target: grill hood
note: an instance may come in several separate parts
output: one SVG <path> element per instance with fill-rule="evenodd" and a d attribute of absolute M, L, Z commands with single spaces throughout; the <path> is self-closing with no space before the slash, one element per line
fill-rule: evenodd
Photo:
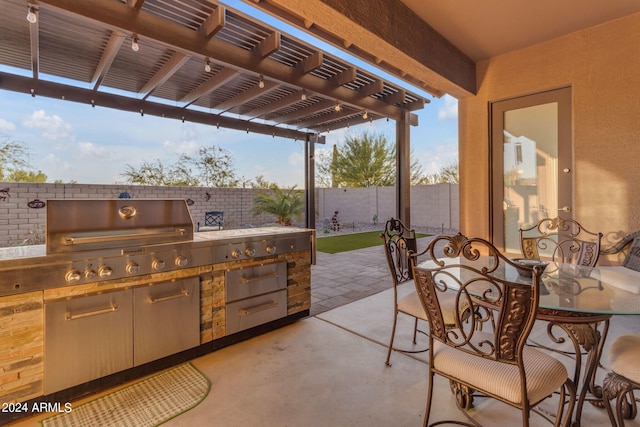
<path fill-rule="evenodd" d="M 52 254 L 104 249 L 186 242 L 192 241 L 194 231 L 193 222 L 185 199 L 59 199 L 47 201 L 46 254 Z"/>

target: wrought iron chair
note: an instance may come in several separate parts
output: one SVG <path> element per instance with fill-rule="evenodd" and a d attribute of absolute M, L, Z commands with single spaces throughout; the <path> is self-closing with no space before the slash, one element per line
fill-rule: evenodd
<path fill-rule="evenodd" d="M 600 255 L 609 255 L 624 254 L 626 249 L 627 251 L 622 265 L 628 268 L 638 271 L 640 270 L 638 264 L 638 259 L 640 255 L 631 251 L 631 248 L 640 247 L 640 230 L 627 235 L 611 246 L 607 248 L 600 248 Z"/>
<path fill-rule="evenodd" d="M 624 419 L 634 419 L 637 414 L 637 405 L 633 391 L 640 390 L 640 370 L 637 362 L 640 357 L 640 335 L 625 335 L 619 337 L 614 341 L 609 350 L 609 359 L 612 371 L 605 378 L 603 384 L 603 398 L 612 426 L 624 427 Z M 611 255 L 623 253 L 628 248 L 638 247 L 640 242 L 640 231 L 636 231 L 625 236 L 619 241 L 610 247 L 600 251 L 600 255 Z M 638 256 L 629 249 L 622 264 L 623 266 L 637 270 Z M 616 399 L 615 414 L 612 408 L 610 400 Z"/>
<path fill-rule="evenodd" d="M 393 347 L 399 313 L 410 316 L 414 318 L 413 344 L 417 344 L 417 336 L 418 332 L 425 334 L 425 332 L 418 329 L 418 322 L 421 318 L 426 322 L 427 318 L 413 286 L 413 278 L 408 257 L 409 250 L 415 252 L 417 244 L 416 235 L 414 229 L 407 229 L 400 220 L 391 218 L 386 223 L 381 237 L 384 241 L 384 248 L 392 279 L 394 302 L 394 314 L 393 323 L 386 361 L 386 365 L 390 366 L 390 359 L 392 350 L 408 353 L 417 353 L 426 351 L 426 348 L 417 350 L 405 350 Z M 398 285 L 410 283 L 411 290 L 409 294 L 399 298 Z M 449 315 L 449 324 L 453 319 Z"/>
<path fill-rule="evenodd" d="M 617 338 L 610 347 L 609 356 L 612 372 L 608 373 L 604 380 L 603 387 L 603 401 L 611 422 L 611 426 L 624 427 L 624 419 L 632 419 L 636 417 L 637 413 L 637 406 L 633 390 L 640 390 L 640 370 L 638 366 L 638 360 L 640 357 L 640 335 L 624 335 Z M 616 399 L 615 414 L 612 408 L 610 400 Z"/>
<path fill-rule="evenodd" d="M 532 227 L 519 229 L 521 250 L 525 258 L 539 259 L 544 256 L 554 261 L 592 267 L 596 265 L 599 255 L 602 237 L 603 233 L 595 233 L 587 230 L 575 220 L 558 218 L 544 218 Z"/>
<path fill-rule="evenodd" d="M 598 261 L 603 233 L 590 232 L 574 219 L 544 218 L 532 227 L 519 229 L 522 254 L 525 258 L 539 259 L 546 258 L 555 262 L 590 267 L 594 267 Z M 548 322 L 547 335 L 554 345 L 550 346 L 531 340 L 529 344 L 575 359 L 573 381 L 577 386 L 580 382 L 583 366 L 583 358 L 588 357 L 592 349 L 597 347 L 597 355 L 601 354 L 603 344 L 609 328 L 609 316 L 594 315 L 585 323 L 584 318 L 576 320 L 567 312 L 541 308 L 538 312 L 538 320 Z M 572 297 L 582 292 L 578 280 L 571 281 L 571 272 L 563 271 L 562 283 L 549 281 L 548 286 L 563 286 L 566 293 Z M 578 413 L 581 414 L 581 407 L 588 390 L 593 395 L 601 395 L 595 383 L 596 372 L 587 372 L 580 394 Z M 559 332 L 560 330 L 570 341 L 572 349 L 560 349 L 557 347 L 567 341 Z M 551 266 L 546 271 L 552 271 L 556 267 Z"/>
<path fill-rule="evenodd" d="M 392 330 L 385 364 L 390 366 L 390 359 L 396 332 L 398 314 L 402 313 L 414 318 L 413 344 L 417 344 L 418 320 L 428 320 L 423 310 L 416 293 L 412 290 L 409 294 L 399 299 L 397 286 L 412 281 L 412 272 L 409 265 L 408 256 L 408 250 L 416 251 L 416 235 L 414 229 L 407 229 L 403 223 L 399 220 L 392 218 L 386 222 L 384 232 L 380 235 L 384 242 L 384 248 L 392 279 L 394 302 L 394 316 Z M 422 352 L 427 350 L 403 350 L 395 349 L 404 352 Z"/>
<path fill-rule="evenodd" d="M 204 228 L 207 227 L 210 229 L 216 227 L 220 230 L 224 224 L 224 211 L 210 211 L 205 213 L 205 220 L 204 227 L 200 228 L 200 222 L 197 223 L 197 231 L 205 231 Z"/>
<path fill-rule="evenodd" d="M 562 363 L 546 353 L 525 345 L 535 321 L 538 309 L 541 269 L 537 266 L 532 267 L 532 278 L 515 282 L 505 280 L 506 270 L 520 268 L 502 255 L 491 243 L 479 238 L 468 238 L 459 233 L 454 236 L 440 236 L 433 239 L 423 253 L 410 255 L 417 292 L 429 320 L 429 381 L 424 426 L 448 423 L 441 421 L 429 424 L 432 414 L 432 402 L 435 374 L 449 379 L 455 394 L 456 404 L 470 422 L 451 421 L 452 424 L 471 426 L 479 425 L 466 410 L 470 394 L 496 399 L 522 411 L 522 426 L 528 426 L 532 410 L 548 420 L 546 415 L 536 410 L 535 406 L 554 393 L 559 391 L 559 400 L 555 420 L 555 426 L 569 425 L 576 397 L 575 387 Z M 456 325 L 450 328 L 445 324 L 442 297 L 454 294 L 459 309 L 453 310 Z M 476 316 L 464 316 L 469 309 L 475 313 L 487 310 L 493 313 L 494 328 L 489 331 L 478 328 Z M 426 255 L 429 259 L 417 266 L 417 258 Z"/>

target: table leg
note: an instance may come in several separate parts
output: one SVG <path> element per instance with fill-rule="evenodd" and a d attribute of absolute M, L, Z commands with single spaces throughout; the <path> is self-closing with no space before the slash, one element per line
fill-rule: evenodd
<path fill-rule="evenodd" d="M 555 343 L 561 343 L 565 340 L 554 333 L 554 328 L 560 328 L 572 342 L 575 351 L 575 355 L 564 352 L 559 353 L 569 356 L 575 357 L 574 382 L 577 388 L 578 395 L 573 418 L 572 427 L 580 427 L 581 417 L 584 402 L 588 400 L 595 406 L 603 408 L 602 395 L 602 388 L 596 384 L 597 369 L 600 365 L 600 360 L 608 331 L 610 315 L 595 315 L 584 313 L 569 312 L 545 310 L 541 310 L 542 313 L 538 316 L 539 320 L 544 320 L 549 322 L 547 333 L 550 339 Z M 582 369 L 582 353 L 586 354 L 584 373 Z M 593 397 L 588 399 L 586 393 L 590 393 Z M 556 351 L 552 348 L 546 347 L 551 350 Z"/>

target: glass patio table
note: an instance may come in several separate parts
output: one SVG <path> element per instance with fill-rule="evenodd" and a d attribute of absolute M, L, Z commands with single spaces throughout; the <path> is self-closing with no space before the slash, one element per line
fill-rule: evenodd
<path fill-rule="evenodd" d="M 547 332 L 552 344 L 546 348 L 554 351 L 567 340 L 557 334 L 559 329 L 568 337 L 573 346 L 575 357 L 574 381 L 578 394 L 572 426 L 580 426 L 582 409 L 585 401 L 591 401 L 595 406 L 602 407 L 602 388 L 595 384 L 596 373 L 608 331 L 610 318 L 614 315 L 640 315 L 640 273 L 622 266 L 584 267 L 571 264 L 549 262 L 541 278 L 538 319 L 548 322 Z M 496 277 L 516 282 L 531 281 L 530 277 L 522 277 L 514 267 L 507 265 L 493 273 Z M 433 261 L 423 261 L 418 264 L 417 268 L 434 268 Z M 457 262 L 455 258 L 445 259 L 446 264 L 453 264 Z M 582 360 L 583 354 L 586 358 L 583 371 Z M 593 397 L 587 398 L 588 392 Z"/>

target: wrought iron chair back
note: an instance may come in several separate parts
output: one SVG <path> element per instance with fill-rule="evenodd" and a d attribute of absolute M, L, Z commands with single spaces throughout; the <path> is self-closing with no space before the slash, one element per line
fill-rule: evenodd
<path fill-rule="evenodd" d="M 507 270 L 513 269 L 513 276 L 518 277 L 516 272 L 519 267 L 505 257 L 488 241 L 478 238 L 469 238 L 459 233 L 454 236 L 437 236 L 422 253 L 410 255 L 416 289 L 429 321 L 429 368 L 430 376 L 425 423 L 426 427 L 430 416 L 434 374 L 450 379 L 459 409 L 469 409 L 472 401 L 471 391 L 475 390 L 522 410 L 523 425 L 528 425 L 531 409 L 560 387 L 562 403 L 569 396 L 569 413 L 564 421 L 568 422 L 575 398 L 575 389 L 562 364 L 550 356 L 526 347 L 526 341 L 536 320 L 539 298 L 541 267 L 532 267 L 532 279 L 507 280 Z M 528 372 L 533 376 L 532 383 L 548 375 L 565 376 L 553 384 L 548 384 L 543 389 L 535 390 L 535 385 L 528 384 Z M 443 313 L 451 311 L 441 301 L 450 299 L 451 292 L 455 294 L 454 326 L 447 324 Z M 506 371 L 518 379 L 502 387 L 512 390 L 505 395 L 499 386 L 493 386 Z M 484 330 L 476 323 L 487 317 L 492 317 L 493 327 L 491 331 Z M 542 362 L 548 365 L 549 371 L 532 371 L 530 366 Z M 528 365 L 524 356 L 526 352 L 531 357 L 538 362 Z M 465 410 L 472 424 L 454 422 L 463 425 L 478 425 Z M 426 256 L 428 260 L 418 266 L 417 259 Z M 559 405 L 558 419 L 563 415 Z M 473 362 L 476 357 L 485 362 Z M 488 313 L 485 317 L 477 314 L 483 312 Z M 469 316 L 470 311 L 476 316 Z"/>
<path fill-rule="evenodd" d="M 611 246 L 607 248 L 600 248 L 600 254 L 606 256 L 610 255 L 625 254 L 624 260 L 621 264 L 625 267 L 630 268 L 636 271 L 640 271 L 640 255 L 637 248 L 640 247 L 640 230 L 627 235 Z"/>
<path fill-rule="evenodd" d="M 380 237 L 384 240 L 385 252 L 387 260 L 394 284 L 394 287 L 400 284 L 412 279 L 412 272 L 409 263 L 409 259 L 408 255 L 409 251 L 416 251 L 416 234 L 414 230 L 406 228 L 404 224 L 398 219 L 392 218 L 386 222 L 384 230 Z"/>
<path fill-rule="evenodd" d="M 213 227 L 217 226 L 220 230 L 224 224 L 224 212 L 220 211 L 211 211 L 205 213 L 205 226 L 209 227 Z"/>
<path fill-rule="evenodd" d="M 532 227 L 519 229 L 521 250 L 524 257 L 536 259 L 547 257 L 554 261 L 594 267 L 597 263 L 603 234 L 589 231 L 574 219 L 554 218 L 544 218 Z"/>

